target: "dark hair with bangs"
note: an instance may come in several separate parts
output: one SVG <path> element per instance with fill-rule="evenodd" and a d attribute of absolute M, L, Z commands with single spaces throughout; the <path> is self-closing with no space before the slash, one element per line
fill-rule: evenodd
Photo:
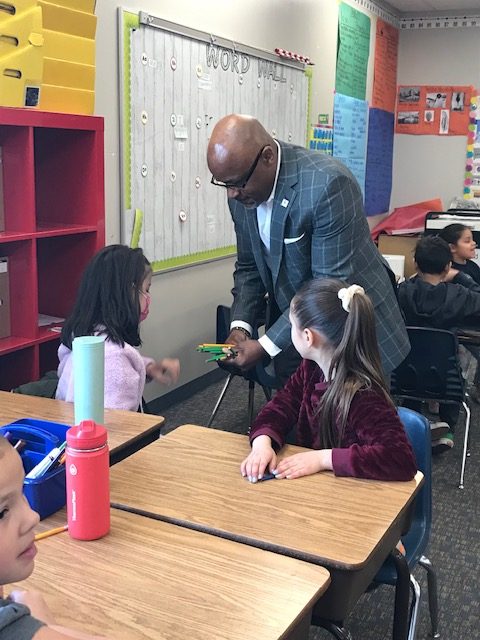
<path fill-rule="evenodd" d="M 438 236 L 443 239 L 446 243 L 456 245 L 460 239 L 463 234 L 465 230 L 472 228 L 468 226 L 460 223 L 453 223 L 446 226 L 438 232 Z"/>
<path fill-rule="evenodd" d="M 62 343 L 71 349 L 73 338 L 81 336 L 92 335 L 101 327 L 108 339 L 122 346 L 126 343 L 133 346 L 139 346 L 141 342 L 139 331 L 140 308 L 139 291 L 145 278 L 151 270 L 150 264 L 140 248 L 132 249 L 124 245 L 109 245 L 98 252 L 89 263 L 83 273 L 73 311 L 64 324 L 61 336 Z"/>
<path fill-rule="evenodd" d="M 306 283 L 292 300 L 291 311 L 300 329 L 313 329 L 319 332 L 328 342 L 334 350 L 328 375 L 330 383 L 317 410 L 317 414 L 321 413 L 321 420 L 319 425 L 321 448 L 331 448 L 339 446 L 342 441 L 351 402 L 356 393 L 364 389 L 374 388 L 383 393 L 389 402 L 393 404 L 384 379 L 376 335 L 374 311 L 371 300 L 366 294 L 356 293 L 352 298 L 347 313 L 343 308 L 337 292 L 350 285 L 335 279 L 315 279 Z"/>

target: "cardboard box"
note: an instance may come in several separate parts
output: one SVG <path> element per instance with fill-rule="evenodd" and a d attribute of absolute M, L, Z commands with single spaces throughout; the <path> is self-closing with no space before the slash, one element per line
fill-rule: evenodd
<path fill-rule="evenodd" d="M 416 272 L 413 255 L 418 240 L 421 236 L 391 235 L 381 234 L 378 238 L 378 248 L 381 254 L 388 254 L 401 255 L 405 256 L 405 266 L 404 264 L 405 278 L 407 279 L 412 276 Z"/>
<path fill-rule="evenodd" d="M 4 257 L 0 259 L 0 338 L 4 338 L 11 335 L 10 314 L 9 274 L 8 267 L 8 258 Z"/>

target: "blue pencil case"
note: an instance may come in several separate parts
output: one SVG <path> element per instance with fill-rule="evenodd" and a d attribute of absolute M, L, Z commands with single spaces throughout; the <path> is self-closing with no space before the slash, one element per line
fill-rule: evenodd
<path fill-rule="evenodd" d="M 26 474 L 34 468 L 51 450 L 64 442 L 66 438 L 66 432 L 71 426 L 53 422 L 28 418 L 23 418 L 13 423 L 0 427 L 0 436 L 9 431 L 12 440 L 22 439 L 27 443 L 20 454 Z M 38 512 L 42 520 L 62 508 L 66 502 L 66 489 L 65 464 L 45 473 L 41 478 L 24 480 L 24 493 L 32 509 Z"/>

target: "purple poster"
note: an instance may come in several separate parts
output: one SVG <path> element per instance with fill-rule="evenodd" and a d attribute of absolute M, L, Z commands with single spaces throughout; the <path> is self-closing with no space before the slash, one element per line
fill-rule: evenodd
<path fill-rule="evenodd" d="M 394 114 L 379 109 L 371 108 L 369 112 L 369 120 L 367 150 L 365 189 L 365 211 L 367 216 L 385 213 L 389 211 L 392 182 L 392 173 L 394 126 Z"/>

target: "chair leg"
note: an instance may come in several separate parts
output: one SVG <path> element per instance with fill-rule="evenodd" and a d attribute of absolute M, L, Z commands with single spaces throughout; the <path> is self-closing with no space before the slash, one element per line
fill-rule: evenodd
<path fill-rule="evenodd" d="M 232 381 L 234 376 L 233 374 L 229 374 L 218 399 L 211 414 L 210 418 L 207 423 L 207 427 L 210 427 L 218 411 L 226 393 Z"/>
<path fill-rule="evenodd" d="M 437 576 L 430 560 L 426 556 L 421 556 L 418 562 L 418 564 L 426 570 L 427 574 L 428 594 L 429 608 L 433 638 L 439 638 L 440 634 L 438 630 L 438 604 L 437 581 Z"/>
<path fill-rule="evenodd" d="M 397 579 L 395 589 L 395 595 L 394 616 L 392 640 L 407 640 L 408 636 L 408 622 L 410 579 L 410 571 L 405 557 L 395 547 L 390 555 L 394 563 L 397 573 Z"/>
<path fill-rule="evenodd" d="M 416 636 L 418 614 L 421 596 L 421 591 L 420 586 L 417 581 L 411 573 L 410 575 L 410 587 L 412 594 L 412 600 L 410 608 L 409 621 L 408 636 L 408 640 L 415 640 Z"/>
<path fill-rule="evenodd" d="M 320 618 L 312 617 L 312 624 L 316 626 L 320 626 L 326 630 L 338 640 L 353 640 L 351 633 L 343 626 L 343 622 L 335 622 L 327 620 Z"/>
<path fill-rule="evenodd" d="M 250 427 L 253 421 L 254 407 L 255 387 L 255 383 L 251 380 L 249 380 L 249 384 L 248 407 L 248 411 L 249 427 Z"/>
<path fill-rule="evenodd" d="M 464 488 L 464 479 L 466 460 L 468 449 L 469 436 L 470 420 L 470 410 L 467 404 L 463 402 L 463 406 L 465 410 L 466 415 L 465 426 L 465 430 L 463 450 L 461 470 L 460 477 L 459 486 L 460 490 Z"/>

